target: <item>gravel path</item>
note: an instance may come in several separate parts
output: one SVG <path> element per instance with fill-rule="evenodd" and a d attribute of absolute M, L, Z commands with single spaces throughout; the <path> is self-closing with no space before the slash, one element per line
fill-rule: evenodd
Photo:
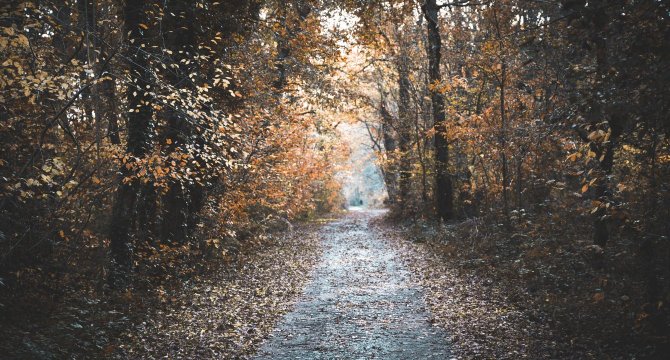
<path fill-rule="evenodd" d="M 257 353 L 256 359 L 449 359 L 449 350 L 444 332 L 430 323 L 430 315 L 423 300 L 420 287 L 412 281 L 392 248 L 387 245 L 381 235 L 369 227 L 369 222 L 384 213 L 380 211 L 351 211 L 346 217 L 325 227 L 322 231 L 325 252 L 302 296 L 292 312 L 286 315 Z"/>

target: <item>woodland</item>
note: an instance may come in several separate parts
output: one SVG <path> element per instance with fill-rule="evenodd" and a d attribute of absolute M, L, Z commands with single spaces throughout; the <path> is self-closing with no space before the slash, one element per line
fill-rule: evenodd
<path fill-rule="evenodd" d="M 296 301 L 320 258 L 324 224 L 346 216 L 348 205 L 389 209 L 369 227 L 384 236 L 422 289 L 433 325 L 445 330 L 454 359 L 663 359 L 670 349 L 670 3 L 660 0 L 17 0 L 1 0 L 0 9 L 0 359 L 111 358 L 249 358 Z"/>

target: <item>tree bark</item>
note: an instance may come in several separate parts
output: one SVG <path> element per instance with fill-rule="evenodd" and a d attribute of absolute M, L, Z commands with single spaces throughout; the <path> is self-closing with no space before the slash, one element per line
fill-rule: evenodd
<path fill-rule="evenodd" d="M 428 41 L 429 79 L 431 87 L 431 97 L 433 121 L 435 132 L 434 138 L 435 154 L 435 196 L 437 215 L 443 220 L 453 219 L 453 193 L 451 177 L 448 170 L 449 158 L 449 153 L 446 129 L 445 101 L 443 94 L 439 91 L 438 86 L 441 82 L 440 62 L 441 58 L 441 37 L 439 29 L 439 7 L 435 0 L 427 0 L 422 7 L 423 14 L 427 22 Z"/>
<path fill-rule="evenodd" d="M 398 140 L 398 146 L 400 153 L 399 164 L 399 189 L 398 200 L 403 206 L 402 210 L 408 210 L 407 205 L 409 204 L 411 183 L 410 184 L 411 174 L 411 164 L 410 160 L 411 146 L 411 130 L 410 91 L 409 69 L 408 65 L 409 59 L 404 49 L 404 43 L 397 59 L 399 97 L 398 98 L 398 122 L 397 126 Z"/>
<path fill-rule="evenodd" d="M 500 90 L 500 110 L 501 114 L 500 135 L 500 144 L 501 160 L 502 164 L 501 168 L 502 176 L 502 193 L 503 209 L 505 221 L 505 225 L 508 229 L 511 228 L 508 187 L 510 183 L 509 178 L 509 169 L 506 152 L 507 142 L 507 123 L 505 103 L 505 94 L 506 70 L 506 65 L 503 61 L 501 65 Z"/>
<path fill-rule="evenodd" d="M 150 95 L 151 87 L 148 55 L 141 45 L 146 43 L 147 38 L 146 27 L 149 22 L 145 2 L 127 1 L 123 9 L 123 14 L 125 25 L 124 31 L 128 36 L 129 45 L 125 55 L 130 64 L 129 74 L 130 78 L 126 93 L 128 111 L 127 118 L 128 135 L 126 149 L 126 153 L 133 158 L 141 158 L 146 155 L 150 148 L 152 139 L 153 121 L 153 110 L 151 106 L 152 97 Z M 135 217 L 140 184 L 138 180 L 124 181 L 133 174 L 127 166 L 122 166 L 120 172 L 120 182 L 113 207 L 109 233 L 110 239 L 110 249 L 112 257 L 113 265 L 110 281 L 113 286 L 119 286 L 132 266 L 132 255 L 133 251 L 132 236 L 132 221 Z"/>
<path fill-rule="evenodd" d="M 96 3 L 92 0 L 77 0 L 77 8 L 78 16 L 77 29 L 81 36 L 81 46 L 77 57 L 81 64 L 86 64 L 91 67 L 96 61 L 96 49 L 94 44 L 94 40 L 96 36 Z M 83 104 L 85 119 L 89 124 L 95 121 L 93 114 L 93 105 L 90 100 L 93 92 L 89 86 L 82 92 L 81 96 L 83 100 Z M 99 147 L 101 141 L 99 122 L 96 122 L 96 139 Z M 88 74 L 83 70 L 80 75 L 82 83 L 87 83 Z"/>
<path fill-rule="evenodd" d="M 607 43 L 605 31 L 609 18 L 604 8 L 604 1 L 594 1 L 594 10 L 589 10 L 589 15 L 593 27 L 591 40 L 594 46 L 594 53 L 596 60 L 596 75 L 595 88 L 591 100 L 591 107 L 590 120 L 594 125 L 603 120 L 607 122 L 610 132 L 609 140 L 602 144 L 590 143 L 599 160 L 600 173 L 595 185 L 595 198 L 603 204 L 610 203 L 611 190 L 607 181 L 612 172 L 614 163 L 614 154 L 618 138 L 622 133 L 622 114 L 616 114 L 608 112 L 607 83 L 609 64 L 607 50 Z M 609 228 L 609 222 L 607 210 L 601 205 L 594 215 L 594 244 L 601 246 L 605 246 L 609 240 L 610 235 Z M 600 98 L 599 94 L 605 94 L 604 98 Z"/>
<path fill-rule="evenodd" d="M 121 138 L 117 108 L 118 107 L 116 89 L 116 76 L 112 74 L 114 71 L 107 71 L 101 78 L 100 82 L 93 88 L 96 99 L 95 104 L 96 120 L 101 126 L 106 124 L 106 136 L 112 144 L 118 145 L 121 144 Z M 115 43 L 121 39 L 104 36 L 110 34 L 114 33 L 116 23 L 106 21 L 104 22 L 96 22 L 96 35 L 93 41 L 95 48 L 99 52 L 95 66 L 97 70 L 96 73 L 100 73 L 102 64 L 107 63 L 108 69 L 112 67 L 111 62 L 107 62 L 110 56 L 114 56 L 115 49 L 111 49 L 111 44 Z M 118 10 L 116 6 L 98 7 L 98 0 L 94 0 L 90 2 L 96 9 L 96 13 L 100 19 L 112 19 L 116 17 Z"/>
<path fill-rule="evenodd" d="M 169 15 L 166 22 L 172 30 L 164 36 L 164 42 L 167 49 L 171 50 L 173 59 L 178 66 L 174 69 L 168 69 L 167 77 L 169 82 L 173 87 L 173 96 L 178 99 L 170 106 L 166 107 L 165 116 L 167 121 L 167 125 L 164 136 L 168 143 L 164 150 L 167 154 L 172 153 L 180 149 L 185 151 L 188 144 L 192 143 L 192 127 L 181 109 L 181 100 L 184 89 L 194 90 L 193 82 L 190 76 L 194 70 L 195 62 L 187 63 L 189 59 L 196 58 L 196 50 L 194 46 L 196 43 L 195 30 L 193 25 L 195 21 L 195 3 L 189 0 L 172 0 L 166 2 L 164 12 Z M 192 185 L 187 185 L 184 180 L 176 179 L 171 182 L 170 187 L 164 201 L 164 211 L 161 228 L 161 239 L 171 244 L 184 244 L 188 236 L 188 212 L 189 196 Z"/>
<path fill-rule="evenodd" d="M 395 164 L 395 160 L 392 158 L 397 146 L 393 131 L 393 118 L 382 102 L 380 109 L 380 115 L 382 119 L 382 123 L 381 128 L 384 146 L 384 150 L 387 156 L 388 164 L 384 171 L 384 178 L 387 190 L 388 200 L 389 204 L 395 204 L 398 199 L 398 179 L 397 168 Z"/>

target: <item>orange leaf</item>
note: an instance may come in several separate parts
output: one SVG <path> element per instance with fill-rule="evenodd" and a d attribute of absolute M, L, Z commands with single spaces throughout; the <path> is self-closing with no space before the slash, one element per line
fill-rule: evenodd
<path fill-rule="evenodd" d="M 592 296 L 594 302 L 597 303 L 603 301 L 605 298 L 605 294 L 602 292 L 598 292 L 594 294 L 593 297 Z"/>

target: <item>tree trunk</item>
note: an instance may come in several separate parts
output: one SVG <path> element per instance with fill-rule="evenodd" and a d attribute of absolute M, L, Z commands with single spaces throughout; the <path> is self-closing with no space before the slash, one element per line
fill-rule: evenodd
<path fill-rule="evenodd" d="M 194 25 L 195 19 L 195 3 L 188 0 L 173 0 L 165 3 L 165 13 L 171 15 L 167 17 L 167 25 L 173 30 L 164 36 L 165 47 L 172 51 L 172 56 L 178 68 L 168 70 L 167 77 L 174 90 L 176 98 L 182 98 L 184 89 L 194 90 L 194 85 L 190 76 L 194 69 L 195 62 L 187 63 L 189 59 L 196 58 L 196 41 Z M 188 236 L 188 208 L 190 192 L 194 185 L 189 185 L 183 180 L 176 179 L 171 182 L 170 187 L 164 201 L 164 211 L 161 228 L 161 238 L 169 243 L 176 244 L 184 244 Z M 174 105 L 166 108 L 165 115 L 167 122 L 167 126 L 164 136 L 168 144 L 164 149 L 167 154 L 174 152 L 178 149 L 186 151 L 187 145 L 192 143 L 192 127 L 181 109 L 181 101 L 177 100 Z"/>
<path fill-rule="evenodd" d="M 415 135 L 417 147 L 416 151 L 419 163 L 421 170 L 421 190 L 422 200 L 425 205 L 428 201 L 427 168 L 425 158 L 425 146 L 422 145 L 423 133 L 420 126 L 421 114 L 421 109 L 417 103 L 417 109 L 416 113 L 414 127 L 415 125 Z"/>
<path fill-rule="evenodd" d="M 94 87 L 93 91 L 96 96 L 95 109 L 97 121 L 100 126 L 106 125 L 107 131 L 106 136 L 112 144 L 117 145 L 121 143 L 121 139 L 117 109 L 118 105 L 116 97 L 116 76 L 112 74 L 114 71 L 107 71 L 101 78 L 99 83 Z M 110 43 L 115 43 L 121 39 L 108 39 L 103 35 L 112 33 L 116 24 L 107 21 L 105 22 L 96 23 L 96 36 L 94 40 L 95 47 L 99 52 L 95 65 L 97 74 L 104 70 L 100 67 L 106 63 L 109 70 L 111 63 L 107 61 L 113 55 L 116 50 L 111 48 Z M 90 1 L 96 8 L 96 14 L 99 14 L 98 18 L 103 19 L 115 18 L 118 15 L 116 6 L 97 7 L 97 1 Z"/>
<path fill-rule="evenodd" d="M 611 132 L 609 140 L 603 144 L 590 143 L 599 160 L 600 173 L 595 185 L 595 196 L 603 205 L 610 201 L 610 192 L 608 178 L 612 173 L 614 162 L 614 153 L 617 140 L 622 131 L 619 119 L 620 114 L 608 114 L 608 99 L 599 99 L 598 93 L 606 94 L 607 73 L 609 68 L 607 52 L 607 41 L 603 33 L 608 21 L 608 17 L 605 11 L 601 9 L 603 5 L 602 1 L 596 1 L 594 5 L 595 9 L 590 17 L 594 27 L 591 40 L 593 42 L 596 61 L 596 80 L 591 101 L 591 108 L 590 121 L 594 124 L 606 119 Z M 594 244 L 604 247 L 610 239 L 607 210 L 601 205 L 594 215 Z"/>
<path fill-rule="evenodd" d="M 152 98 L 149 94 L 151 87 L 148 54 L 140 46 L 146 43 L 147 36 L 145 28 L 149 22 L 144 2 L 127 1 L 123 9 L 123 13 L 125 24 L 124 32 L 128 34 L 129 45 L 125 55 L 130 65 L 130 81 L 126 92 L 128 112 L 127 117 L 128 136 L 127 140 L 126 153 L 134 158 L 140 158 L 146 155 L 151 145 L 153 125 L 153 111 L 151 105 Z M 113 286 L 119 285 L 132 265 L 132 221 L 135 217 L 140 184 L 139 180 L 123 181 L 132 174 L 127 166 L 122 166 L 120 171 L 121 177 L 112 213 L 110 228 L 110 248 L 114 267 L 110 279 Z"/>
<path fill-rule="evenodd" d="M 391 205 L 397 203 L 398 191 L 398 179 L 397 168 L 395 164 L 395 160 L 392 157 L 397 147 L 393 132 L 392 133 L 393 125 L 393 118 L 382 102 L 380 109 L 380 115 L 382 119 L 382 124 L 381 128 L 384 146 L 384 150 L 387 156 L 388 164 L 384 172 L 384 179 L 387 189 L 388 201 Z"/>
<path fill-rule="evenodd" d="M 398 147 L 400 152 L 399 167 L 399 193 L 398 199 L 402 206 L 402 210 L 408 210 L 407 205 L 409 204 L 411 183 L 410 184 L 411 174 L 411 164 L 410 160 L 411 146 L 411 123 L 410 100 L 410 87 L 408 63 L 409 59 L 403 50 L 405 46 L 402 46 L 399 56 L 397 60 L 399 97 L 398 106 L 398 122 L 397 127 L 398 131 Z"/>
<path fill-rule="evenodd" d="M 118 105 L 116 99 L 116 79 L 112 74 L 107 74 L 105 79 L 100 82 L 96 89 L 98 96 L 96 110 L 100 122 L 107 124 L 107 136 L 112 144 L 117 145 L 121 143 L 120 132 L 118 121 L 118 115 L 116 111 Z M 107 54 L 107 56 L 111 56 L 111 54 Z"/>
<path fill-rule="evenodd" d="M 92 67 L 96 62 L 96 49 L 94 45 L 94 41 L 96 34 L 96 3 L 92 0 L 77 0 L 78 24 L 77 22 L 78 30 L 81 36 L 81 46 L 77 57 L 81 64 L 86 64 Z M 90 100 L 92 93 L 90 86 L 82 91 L 81 95 L 83 102 L 85 121 L 92 124 L 95 120 L 93 114 L 93 105 Z M 96 139 L 99 147 L 101 138 L 99 125 L 96 121 Z M 82 83 L 87 83 L 88 74 L 83 70 L 80 75 Z"/>
<path fill-rule="evenodd" d="M 441 36 L 439 30 L 439 7 L 435 0 L 427 0 L 422 7 L 423 15 L 427 21 L 428 39 L 429 79 L 431 87 L 431 97 L 433 120 L 435 131 L 434 139 L 435 153 L 435 196 L 437 215 L 443 220 L 447 220 L 453 218 L 453 193 L 451 177 L 448 171 L 449 157 L 449 153 L 446 129 L 446 119 L 444 105 L 444 96 L 440 93 L 438 86 L 441 82 L 440 64 L 441 58 Z"/>
<path fill-rule="evenodd" d="M 501 65 L 500 92 L 500 110 L 501 114 L 500 135 L 500 147 L 502 167 L 502 196 L 505 225 L 508 229 L 511 228 L 508 189 L 510 183 L 509 180 L 509 169 L 506 152 L 507 140 L 507 136 L 506 132 L 507 124 L 505 101 L 506 64 L 503 62 Z"/>

